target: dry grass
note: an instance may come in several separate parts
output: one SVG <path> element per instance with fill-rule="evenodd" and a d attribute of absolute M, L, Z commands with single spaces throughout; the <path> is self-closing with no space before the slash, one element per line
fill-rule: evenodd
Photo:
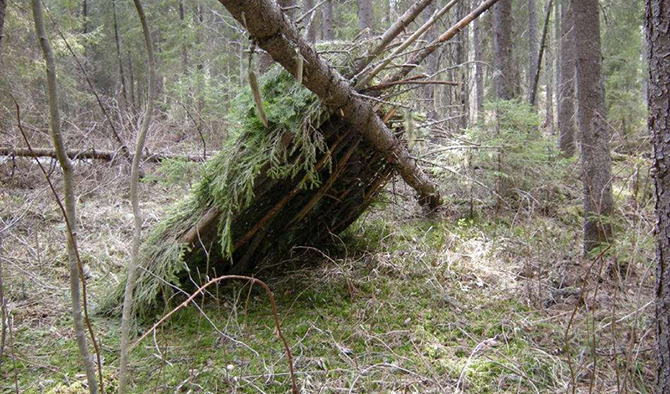
<path fill-rule="evenodd" d="M 619 197 L 620 235 L 614 247 L 586 273 L 589 263 L 581 259 L 579 219 L 569 214 L 544 216 L 523 212 L 479 212 L 478 218 L 468 220 L 456 209 L 426 220 L 407 192 L 398 185 L 396 190 L 325 251 L 297 247 L 281 266 L 266 264 L 257 273 L 276 293 L 285 334 L 292 346 L 302 391 L 310 393 L 434 393 L 457 392 L 484 393 L 566 393 L 649 392 L 653 375 L 653 251 L 651 206 L 635 207 L 625 195 Z M 64 226 L 43 180 L 29 161 L 19 160 L 13 169 L 10 161 L 0 165 L 3 271 L 15 338 L 0 369 L 0 392 L 13 392 L 15 371 L 21 392 L 43 392 L 82 380 L 69 322 Z M 274 334 L 269 308 L 261 291 L 238 283 L 214 288 L 206 300 L 198 300 L 198 306 L 180 312 L 134 351 L 131 362 L 137 392 L 237 392 L 284 393 L 289 386 L 284 356 Z M 127 260 L 132 227 L 126 175 L 116 166 L 80 164 L 77 168 L 81 254 L 87 264 L 92 302 L 118 281 Z M 154 182 L 143 186 L 141 199 L 147 230 L 160 218 L 168 204 L 184 195 L 184 187 Z M 95 317 L 93 324 L 102 342 L 106 378 L 114 381 L 117 356 L 119 321 Z M 563 201 L 559 207 L 575 205 L 576 201 Z M 578 303 L 582 289 L 584 302 Z"/>

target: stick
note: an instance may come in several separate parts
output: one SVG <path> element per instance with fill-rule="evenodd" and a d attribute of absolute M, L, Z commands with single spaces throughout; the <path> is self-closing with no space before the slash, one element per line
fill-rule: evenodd
<path fill-rule="evenodd" d="M 74 149 L 70 149 L 65 152 L 70 159 L 76 160 L 89 159 L 111 162 L 117 158 L 119 151 L 97 150 L 94 148 L 80 150 Z M 0 156 L 31 157 L 44 157 L 57 158 L 57 154 L 55 150 L 48 148 L 32 148 L 32 150 L 24 148 L 4 147 L 0 147 Z M 171 159 L 195 162 L 203 161 L 202 157 L 194 155 L 176 155 L 164 153 L 157 153 L 153 154 L 143 154 L 142 160 L 156 163 Z"/>

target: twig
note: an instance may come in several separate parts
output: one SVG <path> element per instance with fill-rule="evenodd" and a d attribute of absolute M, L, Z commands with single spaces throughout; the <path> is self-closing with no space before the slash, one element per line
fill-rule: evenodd
<path fill-rule="evenodd" d="M 293 393 L 300 394 L 296 381 L 293 363 L 293 357 L 289 345 L 282 332 L 274 296 L 268 285 L 260 279 L 239 275 L 225 275 L 211 280 L 202 286 L 183 302 L 165 315 L 146 332 L 130 346 L 129 350 L 136 346 L 161 324 L 176 312 L 186 306 L 208 287 L 213 284 L 229 279 L 235 279 L 246 280 L 260 285 L 266 292 L 269 298 L 271 304 L 273 317 L 278 335 L 284 346 L 288 361 Z"/>

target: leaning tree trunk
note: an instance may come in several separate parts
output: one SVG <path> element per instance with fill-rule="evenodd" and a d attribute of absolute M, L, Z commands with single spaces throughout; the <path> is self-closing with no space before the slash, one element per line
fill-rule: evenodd
<path fill-rule="evenodd" d="M 527 84 L 529 101 L 533 104 L 531 97 L 532 93 L 532 89 L 535 79 L 535 73 L 538 68 L 538 61 L 539 44 L 538 31 L 537 0 L 528 0 L 528 24 L 529 46 L 529 60 L 527 76 Z"/>
<path fill-rule="evenodd" d="M 560 52 L 558 64 L 558 108 L 559 148 L 564 157 L 572 157 L 575 153 L 575 139 L 576 135 L 575 124 L 575 52 L 574 21 L 568 0 L 563 0 L 561 5 L 560 20 Z"/>
<path fill-rule="evenodd" d="M 32 0 L 32 8 L 35 25 L 36 34 L 42 50 L 46 66 L 46 85 L 49 107 L 50 134 L 62 169 L 63 175 L 66 219 L 68 224 L 67 244 L 70 279 L 70 291 L 72 306 L 72 314 L 76 340 L 82 362 L 85 368 L 87 380 L 91 394 L 98 393 L 98 384 L 96 380 L 94 363 L 88 348 L 82 313 L 82 302 L 80 290 L 80 273 L 76 251 L 76 214 L 73 173 L 73 166 L 67 154 L 60 127 L 60 118 L 55 59 L 44 27 L 42 7 L 40 0 Z"/>
<path fill-rule="evenodd" d="M 357 94 L 348 82 L 324 61 L 317 53 L 314 48 L 301 37 L 295 27 L 285 18 L 277 4 L 270 0 L 219 0 L 238 21 L 246 26 L 252 37 L 257 41 L 259 46 L 267 52 L 290 73 L 296 75 L 298 69 L 297 50 L 303 59 L 303 84 L 321 99 L 323 104 L 334 113 L 338 113 L 393 165 L 408 184 L 418 192 L 422 203 L 433 208 L 440 206 L 440 196 L 435 186 L 419 167 L 408 151 L 396 138 L 375 112 L 372 105 Z"/>
<path fill-rule="evenodd" d="M 645 22 L 648 50 L 649 70 L 650 76 L 649 81 L 648 100 L 649 116 L 648 123 L 652 138 L 654 150 L 654 168 L 656 190 L 657 244 L 656 319 L 657 371 L 656 394 L 670 394 L 670 141 L 670 69 L 668 61 L 668 53 L 670 53 L 670 8 L 666 2 L 646 0 Z"/>
<path fill-rule="evenodd" d="M 600 245 L 610 240 L 612 233 L 612 227 L 608 216 L 613 212 L 613 200 L 611 186 L 611 162 L 604 93 L 601 83 L 602 74 L 598 0 L 571 0 L 574 23 L 576 50 L 577 115 L 580 130 L 582 137 L 582 158 L 584 193 L 584 251 L 586 255 Z"/>

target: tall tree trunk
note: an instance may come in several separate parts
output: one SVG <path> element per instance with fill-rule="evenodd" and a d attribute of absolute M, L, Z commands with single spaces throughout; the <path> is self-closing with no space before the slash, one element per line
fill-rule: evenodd
<path fill-rule="evenodd" d="M 552 41 L 549 37 L 546 52 L 546 57 L 545 61 L 546 67 L 546 71 L 544 79 L 546 91 L 546 111 L 545 126 L 547 131 L 552 135 L 554 134 L 554 95 L 553 88 L 554 84 L 553 80 L 554 72 L 554 54 Z M 551 37 L 551 30 L 547 36 Z"/>
<path fill-rule="evenodd" d="M 611 239 L 612 228 L 609 216 L 613 210 L 613 200 L 611 186 L 611 162 L 604 93 L 602 86 L 600 31 L 598 0 L 571 0 L 574 24 L 576 50 L 577 116 L 582 139 L 582 156 L 584 195 L 584 250 L 585 254 Z"/>
<path fill-rule="evenodd" d="M 359 31 L 363 31 L 367 29 L 367 31 L 363 36 L 368 36 L 372 34 L 373 26 L 374 22 L 373 9 L 373 4 L 372 0 L 358 0 L 358 23 Z"/>
<path fill-rule="evenodd" d="M 493 31 L 494 67 L 496 71 L 494 80 L 496 95 L 498 99 L 510 100 L 516 97 L 515 71 L 514 60 L 512 49 L 512 39 L 511 35 L 512 27 L 512 0 L 502 0 L 493 6 Z"/>
<path fill-rule="evenodd" d="M 482 120 L 483 115 L 484 93 L 484 82 L 485 50 L 484 46 L 485 44 L 483 31 L 483 18 L 479 18 L 474 21 L 473 41 L 475 57 L 475 67 L 474 71 L 475 75 L 475 96 L 476 118 L 478 122 Z"/>
<path fill-rule="evenodd" d="M 83 0 L 82 3 L 82 16 L 83 22 L 82 31 L 84 34 L 88 33 L 88 0 Z"/>
<path fill-rule="evenodd" d="M 538 30 L 537 0 L 528 0 L 528 18 L 529 52 L 529 60 L 527 76 L 528 97 L 530 102 L 531 93 L 535 77 L 536 70 L 538 70 L 538 57 L 539 51 Z"/>
<path fill-rule="evenodd" d="M 0 0 L 0 62 L 2 59 L 2 45 L 4 36 L 3 35 L 4 27 L 4 23 L 6 7 L 6 0 Z"/>
<path fill-rule="evenodd" d="M 333 26 L 333 0 L 326 0 L 322 8 L 323 17 L 322 18 L 322 35 L 324 41 L 331 41 L 334 39 Z"/>
<path fill-rule="evenodd" d="M 89 391 L 93 394 L 97 394 L 98 388 L 93 360 L 88 348 L 82 313 L 82 301 L 80 291 L 80 274 L 76 251 L 76 200 L 74 190 L 74 181 L 73 166 L 67 154 L 60 126 L 60 118 L 56 68 L 53 52 L 44 27 L 42 7 L 40 0 L 32 0 L 32 10 L 34 19 L 36 34 L 42 50 L 46 66 L 46 85 L 49 107 L 50 134 L 63 174 L 65 209 L 70 232 L 67 236 L 67 244 L 70 278 L 70 291 L 72 306 L 72 314 L 76 340 L 83 365 L 85 369 Z"/>
<path fill-rule="evenodd" d="M 140 0 L 134 0 L 135 5 L 142 27 L 148 59 L 148 95 L 146 113 L 142 123 L 141 129 L 137 137 L 135 154 L 133 160 L 130 179 L 130 191 L 134 220 L 134 232 L 130 260 L 128 264 L 121 325 L 121 340 L 118 394 L 125 394 L 128 375 L 128 356 L 130 341 L 130 329 L 133 316 L 133 307 L 134 303 L 133 294 L 136 281 L 139 255 L 139 249 L 141 242 L 142 218 L 139 202 L 138 189 L 139 185 L 140 163 L 142 159 L 143 148 L 150 125 L 157 93 L 156 78 L 156 67 L 153 43 L 146 16 Z"/>
<path fill-rule="evenodd" d="M 436 85 L 427 85 L 422 88 L 422 101 L 429 120 L 436 120 L 438 116 L 434 100 L 434 98 L 437 87 Z M 438 67 L 439 53 L 433 53 L 426 59 L 427 63 L 425 67 L 425 72 L 431 76 L 438 71 Z M 438 26 L 435 25 L 428 29 L 423 38 L 428 42 L 432 42 L 437 38 L 438 32 L 437 33 Z M 424 13 L 424 23 L 428 22 L 436 11 L 437 9 L 435 2 L 431 2 L 427 7 Z"/>
<path fill-rule="evenodd" d="M 469 33 L 468 28 L 464 27 L 463 31 L 460 35 L 460 39 L 456 46 L 456 64 L 464 65 L 455 70 L 458 75 L 457 79 L 459 86 L 453 89 L 456 91 L 459 106 L 458 109 L 458 126 L 461 132 L 468 127 L 469 111 L 469 69 L 465 64 L 468 60 L 468 55 L 469 51 L 468 47 L 469 39 L 468 41 Z M 460 20 L 466 15 L 466 11 L 470 4 L 469 0 L 462 0 L 457 7 L 457 19 Z"/>
<path fill-rule="evenodd" d="M 560 20 L 560 53 L 558 65 L 558 116 L 559 138 L 559 149 L 565 157 L 572 157 L 575 153 L 576 148 L 575 139 L 576 135 L 575 124 L 575 47 L 574 24 L 573 14 L 568 0 L 563 0 L 561 5 Z"/>
<path fill-rule="evenodd" d="M 181 42 L 182 40 L 181 49 L 181 53 L 182 73 L 187 75 L 188 67 L 188 49 L 186 41 L 184 36 L 187 30 L 187 25 L 185 21 L 185 11 L 184 7 L 183 0 L 179 0 L 179 10 L 180 28 L 182 33 Z"/>
<path fill-rule="evenodd" d="M 126 112 L 133 104 L 128 102 L 128 97 L 122 57 L 120 39 L 118 31 L 118 26 L 116 9 L 115 5 L 117 0 L 112 0 L 113 22 L 113 26 L 115 41 L 117 56 L 119 67 L 119 77 L 121 85 L 123 104 L 125 107 Z"/>
<path fill-rule="evenodd" d="M 335 113 L 338 113 L 393 165 L 408 184 L 418 192 L 422 203 L 435 208 L 440 204 L 439 192 L 424 172 L 419 168 L 407 149 L 394 137 L 390 129 L 383 123 L 369 102 L 359 97 L 347 81 L 325 62 L 317 53 L 298 33 L 294 26 L 283 17 L 276 3 L 271 0 L 219 0 L 239 22 L 245 21 L 250 34 L 259 44 L 265 50 L 286 69 L 295 75 L 298 63 L 296 57 L 296 49 L 304 60 L 303 67 L 303 84 L 320 98 L 325 106 Z"/>
<path fill-rule="evenodd" d="M 657 369 L 656 394 L 670 394 L 670 68 L 668 62 L 668 53 L 670 53 L 670 7 L 667 2 L 646 0 L 645 19 L 649 67 L 649 80 L 648 101 L 649 115 L 648 124 L 652 137 L 654 152 L 654 161 L 653 168 L 655 176 L 656 196 L 656 234 L 657 238 L 656 297 L 656 333 Z"/>

